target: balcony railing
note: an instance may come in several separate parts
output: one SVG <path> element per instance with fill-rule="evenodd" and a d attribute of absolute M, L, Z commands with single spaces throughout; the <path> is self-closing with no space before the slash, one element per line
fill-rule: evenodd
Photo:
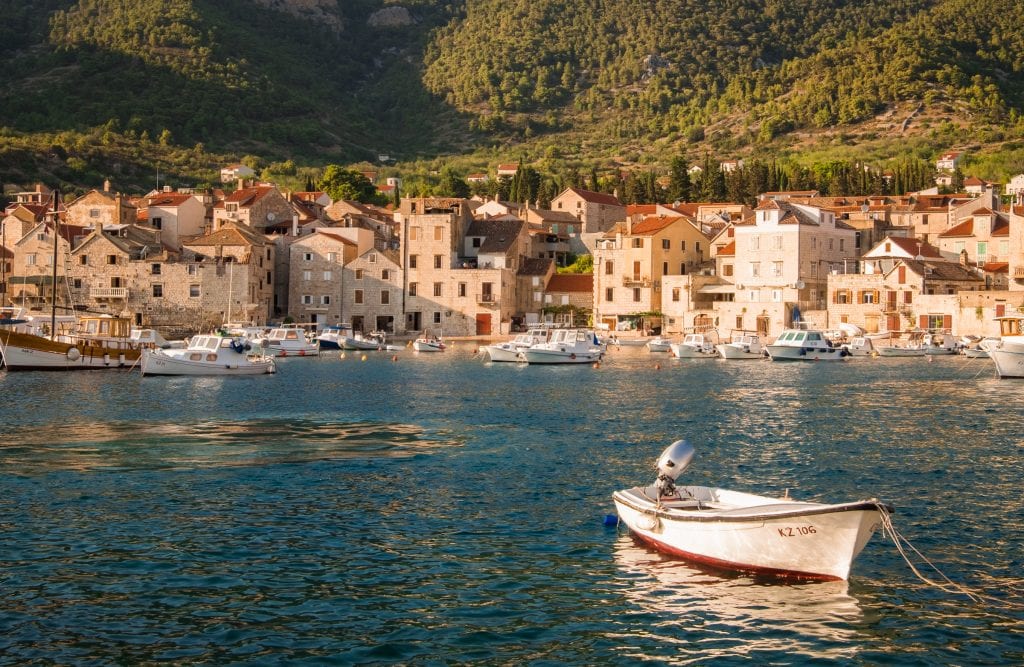
<path fill-rule="evenodd" d="M 651 277 L 634 274 L 632 275 L 623 275 L 623 285 L 629 287 L 651 287 Z"/>
<path fill-rule="evenodd" d="M 493 304 L 497 303 L 497 296 L 493 293 L 484 293 L 480 294 L 477 294 L 477 304 Z"/>
<path fill-rule="evenodd" d="M 125 299 L 128 299 L 129 292 L 129 288 L 114 288 L 91 288 L 89 293 L 92 298 Z"/>
<path fill-rule="evenodd" d="M 1019 280 L 1024 280 L 1024 266 L 1018 266 L 1014 268 L 1014 273 L 1013 278 Z"/>

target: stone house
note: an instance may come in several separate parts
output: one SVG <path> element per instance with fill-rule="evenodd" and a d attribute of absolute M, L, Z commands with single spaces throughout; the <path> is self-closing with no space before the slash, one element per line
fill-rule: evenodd
<path fill-rule="evenodd" d="M 186 241 L 183 245 L 183 253 L 189 253 L 210 284 L 217 278 L 214 294 L 203 293 L 201 297 L 206 311 L 218 315 L 223 323 L 244 321 L 255 324 L 266 324 L 273 314 L 275 246 L 264 236 L 243 225 L 225 221 L 218 230 L 207 235 Z M 211 267 L 213 276 L 205 275 Z"/>
<path fill-rule="evenodd" d="M 613 331 L 634 328 L 637 313 L 661 311 L 663 298 L 662 281 L 667 276 L 688 274 L 700 266 L 706 253 L 710 253 L 710 241 L 690 219 L 680 216 L 659 216 L 647 217 L 635 223 L 630 219 L 617 225 L 598 240 L 594 256 L 593 297 L 594 321 L 603 324 Z"/>
<path fill-rule="evenodd" d="M 543 321 L 562 326 L 588 326 L 592 324 L 594 305 L 594 274 L 553 274 L 544 290 Z"/>
<path fill-rule="evenodd" d="M 346 287 L 343 292 L 343 308 L 344 316 L 356 332 L 383 331 L 394 334 L 403 334 L 405 296 L 403 289 L 404 276 L 400 261 L 401 255 L 398 251 L 370 248 L 343 267 L 343 282 Z"/>
<path fill-rule="evenodd" d="M 341 324 L 346 313 L 344 311 L 344 300 L 351 288 L 351 283 L 346 285 L 344 267 L 358 256 L 358 244 L 353 240 L 326 230 L 320 231 L 294 239 L 287 250 L 290 255 L 287 308 L 287 312 L 296 322 L 317 324 L 318 330 L 329 324 Z"/>
<path fill-rule="evenodd" d="M 220 176 L 221 183 L 228 183 L 251 178 L 255 176 L 255 171 L 251 168 L 242 164 L 232 164 L 221 169 Z"/>
<path fill-rule="evenodd" d="M 582 225 L 583 243 L 591 251 L 595 248 L 597 237 L 612 228 L 614 224 L 626 219 L 626 208 L 615 196 L 576 188 L 567 188 L 551 202 L 551 210 L 571 213 Z"/>
<path fill-rule="evenodd" d="M 936 161 L 936 170 L 940 172 L 954 172 L 960 165 L 964 156 L 962 152 L 954 151 L 950 151 L 941 155 Z"/>
<path fill-rule="evenodd" d="M 294 212 L 289 202 L 275 185 L 260 185 L 251 187 L 242 187 L 225 195 L 224 199 L 213 205 L 213 232 L 217 231 L 227 223 L 232 222 L 246 226 L 255 231 L 262 232 L 268 227 L 272 227 L 284 221 L 289 221 L 293 219 Z"/>
<path fill-rule="evenodd" d="M 7 278 L 7 300 L 17 305 L 33 309 L 46 309 L 52 304 L 54 264 L 54 243 L 53 220 L 49 219 L 36 225 L 14 243 L 7 245 L 13 256 L 10 261 L 10 272 Z M 69 253 L 89 233 L 82 227 L 61 223 L 58 228 L 56 256 L 57 292 L 57 306 L 74 307 L 66 284 Z"/>
<path fill-rule="evenodd" d="M 586 254 L 590 252 L 582 240 L 583 226 L 573 213 L 566 211 L 554 211 L 528 206 L 525 213 L 525 220 L 530 226 L 530 233 L 533 243 L 529 252 L 531 257 L 544 257 L 554 259 L 563 265 L 570 254 Z"/>
<path fill-rule="evenodd" d="M 1024 173 L 1012 176 L 1005 189 L 1005 194 L 1010 197 L 1013 203 L 1017 205 L 1021 205 L 1024 204 Z"/>
<path fill-rule="evenodd" d="M 989 288 L 1006 289 L 1008 285 L 1008 275 L 1010 248 L 1009 229 L 1009 214 L 997 213 L 985 208 L 976 210 L 972 217 L 939 235 L 938 246 L 944 256 L 965 266 L 977 270 Z"/>
<path fill-rule="evenodd" d="M 549 280 L 555 273 L 555 261 L 549 258 L 523 258 L 516 275 L 516 314 L 512 319 L 514 328 L 520 328 L 526 325 L 535 324 L 542 320 L 542 310 L 544 306 L 544 291 Z"/>
<path fill-rule="evenodd" d="M 109 182 L 104 190 L 93 190 L 65 204 L 65 222 L 70 225 L 95 229 L 111 225 L 131 225 L 137 222 L 138 208 L 126 200 L 119 194 L 109 193 Z"/>
<path fill-rule="evenodd" d="M 1008 239 L 1009 243 L 1007 256 L 1008 264 L 1008 275 L 1009 283 L 1008 288 L 1015 291 L 1024 289 L 1024 204 L 1011 207 L 1008 218 Z"/>

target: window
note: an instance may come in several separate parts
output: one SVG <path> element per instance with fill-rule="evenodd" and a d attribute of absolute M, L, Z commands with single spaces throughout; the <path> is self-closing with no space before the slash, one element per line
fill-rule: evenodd
<path fill-rule="evenodd" d="M 681 242 L 681 251 L 686 251 L 686 242 L 687 241 L 683 240 Z"/>
<path fill-rule="evenodd" d="M 96 218 L 100 217 L 100 213 L 99 209 L 90 209 L 89 212 L 89 217 L 92 218 Z"/>
<path fill-rule="evenodd" d="M 376 253 L 372 253 L 367 256 L 368 263 L 376 263 Z"/>
<path fill-rule="evenodd" d="M 904 304 L 912 304 L 913 300 L 913 295 L 911 291 L 903 291 L 903 300 Z"/>
<path fill-rule="evenodd" d="M 680 266 L 680 275 L 686 275 L 686 263 L 681 261 Z"/>
<path fill-rule="evenodd" d="M 860 293 L 859 303 L 864 304 L 872 304 L 879 303 L 879 296 L 877 290 L 862 290 Z"/>
<path fill-rule="evenodd" d="M 643 248 L 644 246 L 643 242 L 643 238 L 633 238 L 631 241 L 632 248 Z"/>
<path fill-rule="evenodd" d="M 722 270 L 723 276 L 729 277 L 733 276 L 733 264 L 722 264 Z"/>
<path fill-rule="evenodd" d="M 390 291 L 384 289 L 380 294 L 380 305 L 390 305 Z"/>
<path fill-rule="evenodd" d="M 201 294 L 200 284 L 189 284 L 189 298 L 200 298 Z"/>
<path fill-rule="evenodd" d="M 302 277 L 303 281 L 311 281 L 312 279 L 312 272 L 309 270 L 304 270 L 302 273 Z"/>
<path fill-rule="evenodd" d="M 783 272 L 783 261 L 772 261 L 772 276 L 777 277 L 781 276 Z"/>
<path fill-rule="evenodd" d="M 633 288 L 633 301 L 636 302 L 640 302 L 641 300 L 641 288 Z"/>
<path fill-rule="evenodd" d="M 443 226 L 434 226 L 434 241 L 443 241 Z"/>
<path fill-rule="evenodd" d="M 839 250 L 844 252 L 845 248 L 845 239 L 840 239 L 839 242 Z"/>
<path fill-rule="evenodd" d="M 837 289 L 834 293 L 834 303 L 839 304 L 851 304 L 851 294 L 849 289 Z"/>
<path fill-rule="evenodd" d="M 605 260 L 605 275 L 609 275 L 613 274 L 614 270 L 614 264 L 613 260 Z"/>
<path fill-rule="evenodd" d="M 561 305 L 569 305 L 569 296 L 567 295 L 563 295 L 560 297 L 560 301 Z"/>
<path fill-rule="evenodd" d="M 695 244 L 694 251 L 699 254 L 701 253 L 701 246 L 700 241 L 696 241 Z"/>
<path fill-rule="evenodd" d="M 332 262 L 336 262 L 337 261 L 338 253 L 333 252 L 329 252 L 328 255 L 328 261 Z"/>
<path fill-rule="evenodd" d="M 551 294 L 548 294 L 544 295 L 544 302 L 548 304 L 552 303 L 553 301 L 553 297 Z"/>
<path fill-rule="evenodd" d="M 409 258 L 409 268 L 412 269 L 416 269 L 417 267 L 418 256 L 416 255 L 410 255 Z"/>
<path fill-rule="evenodd" d="M 363 269 L 355 269 L 354 273 L 355 275 L 355 279 L 358 280 L 362 280 L 364 271 Z"/>
<path fill-rule="evenodd" d="M 671 293 L 671 299 L 674 303 L 680 301 L 681 289 L 677 287 L 673 287 Z"/>
<path fill-rule="evenodd" d="M 79 257 L 79 261 L 80 265 L 84 266 L 88 266 L 89 262 L 89 260 L 88 255 L 82 255 Z"/>
<path fill-rule="evenodd" d="M 750 249 L 753 250 L 759 250 L 759 236 L 754 234 L 751 238 L 751 242 Z"/>
<path fill-rule="evenodd" d="M 117 255 L 108 255 L 107 258 L 107 264 L 110 265 L 116 265 L 117 263 Z"/>
<path fill-rule="evenodd" d="M 783 238 L 781 234 L 777 234 L 772 236 L 772 249 L 777 250 L 781 250 L 783 245 Z"/>
<path fill-rule="evenodd" d="M 461 281 L 458 285 L 458 297 L 466 297 L 467 293 L 467 283 Z"/>
<path fill-rule="evenodd" d="M 437 269 L 441 269 L 442 267 L 442 255 L 437 254 L 439 255 L 434 255 L 434 268 Z"/>
<path fill-rule="evenodd" d="M 979 241 L 977 244 L 977 260 L 979 263 L 984 262 L 987 256 L 987 242 L 983 241 Z"/>
<path fill-rule="evenodd" d="M 153 298 L 163 298 L 163 288 L 162 284 L 152 284 L 152 294 Z"/>
<path fill-rule="evenodd" d="M 390 279 L 390 270 L 387 269 L 383 269 L 381 273 L 381 278 L 386 281 Z"/>
<path fill-rule="evenodd" d="M 411 241 L 415 241 L 419 239 L 420 231 L 420 227 L 410 227 L 409 232 L 409 238 Z"/>
<path fill-rule="evenodd" d="M 772 302 L 782 302 L 782 290 L 772 290 Z"/>
<path fill-rule="evenodd" d="M 760 277 L 760 262 L 751 262 L 749 266 L 750 270 L 750 277 Z"/>
<path fill-rule="evenodd" d="M 162 229 L 162 218 L 156 217 L 151 219 L 151 225 L 154 229 L 158 230 Z"/>
<path fill-rule="evenodd" d="M 442 297 L 442 282 L 434 282 L 433 285 L 433 295 L 436 297 Z"/>
<path fill-rule="evenodd" d="M 331 301 L 331 296 L 329 295 L 322 295 L 320 301 L 321 305 L 326 306 L 330 305 Z"/>
<path fill-rule="evenodd" d="M 671 243 L 670 239 L 662 239 L 662 248 L 665 250 L 669 250 L 670 248 Z"/>
<path fill-rule="evenodd" d="M 306 252 L 304 253 L 303 254 L 303 260 L 306 261 L 312 261 L 314 255 L 310 252 Z"/>
<path fill-rule="evenodd" d="M 333 276 L 332 271 L 328 270 L 324 271 L 323 272 L 323 280 L 326 281 L 331 281 Z"/>
<path fill-rule="evenodd" d="M 187 275 L 193 275 L 193 276 L 198 274 L 198 265 L 194 264 L 189 264 L 187 267 Z"/>
<path fill-rule="evenodd" d="M 441 312 L 439 311 L 434 311 L 433 314 L 433 323 L 436 324 L 440 324 L 441 322 Z"/>
<path fill-rule="evenodd" d="M 472 240 L 472 247 L 475 248 L 479 248 L 481 245 L 482 239 L 479 237 L 473 237 Z"/>
<path fill-rule="evenodd" d="M 363 289 L 355 289 L 354 292 L 354 304 L 363 304 Z"/>
<path fill-rule="evenodd" d="M 574 225 L 569 224 L 571 225 L 567 225 L 567 234 L 570 235 L 574 234 Z"/>
<path fill-rule="evenodd" d="M 542 297 L 542 293 L 539 291 L 534 291 L 533 294 L 533 302 L 537 302 L 541 301 Z"/>
<path fill-rule="evenodd" d="M 81 289 L 83 285 L 82 279 L 80 278 L 75 278 L 72 280 L 72 284 L 73 288 L 77 289 Z"/>
<path fill-rule="evenodd" d="M 1004 258 L 1008 255 L 1009 247 L 1009 240 L 1000 240 L 998 248 L 999 256 Z"/>
<path fill-rule="evenodd" d="M 605 295 L 605 300 L 609 302 L 614 301 L 614 288 L 606 288 Z"/>
<path fill-rule="evenodd" d="M 417 296 L 417 289 L 418 285 L 415 281 L 408 284 L 408 290 L 409 296 Z"/>
<path fill-rule="evenodd" d="M 303 295 L 302 298 L 302 304 L 305 305 L 312 305 L 312 295 Z"/>
<path fill-rule="evenodd" d="M 829 250 L 833 250 L 834 244 L 834 240 L 833 238 L 829 238 L 829 242 L 828 246 Z"/>

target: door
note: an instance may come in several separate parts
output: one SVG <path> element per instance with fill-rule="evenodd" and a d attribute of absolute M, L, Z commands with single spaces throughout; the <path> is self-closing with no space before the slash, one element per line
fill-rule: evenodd
<path fill-rule="evenodd" d="M 900 331 L 900 319 L 899 315 L 895 314 L 891 314 L 886 316 L 886 331 Z"/>
<path fill-rule="evenodd" d="M 767 336 L 769 332 L 769 316 L 758 316 L 756 319 L 756 329 L 759 336 L 763 338 Z"/>
<path fill-rule="evenodd" d="M 489 335 L 492 333 L 491 328 L 491 313 L 478 313 L 476 316 L 476 335 Z"/>

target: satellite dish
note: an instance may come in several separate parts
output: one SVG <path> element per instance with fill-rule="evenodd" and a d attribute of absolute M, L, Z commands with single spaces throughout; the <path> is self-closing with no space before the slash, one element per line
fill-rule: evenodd
<path fill-rule="evenodd" d="M 271 222 L 273 222 L 276 218 L 275 214 L 272 212 L 268 212 L 266 215 L 267 220 Z"/>
<path fill-rule="evenodd" d="M 798 289 L 802 289 L 806 286 L 805 285 L 804 281 L 800 280 L 799 279 L 796 283 L 797 290 Z"/>

